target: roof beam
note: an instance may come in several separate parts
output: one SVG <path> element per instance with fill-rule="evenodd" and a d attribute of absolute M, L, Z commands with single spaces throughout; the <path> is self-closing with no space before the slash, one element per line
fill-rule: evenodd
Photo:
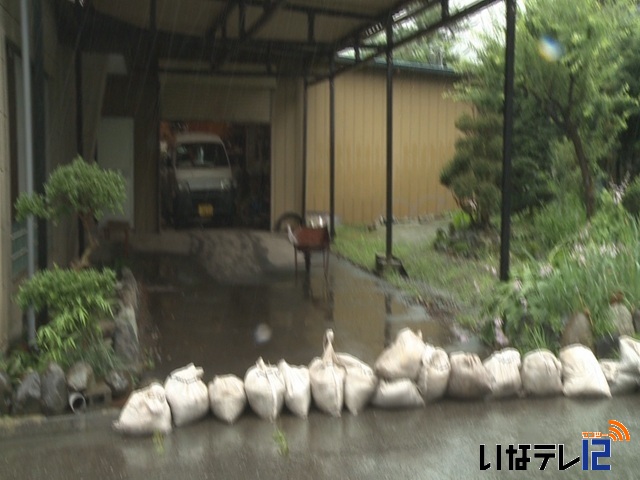
<path fill-rule="evenodd" d="M 434 33 L 438 30 L 453 24 L 488 7 L 493 4 L 504 0 L 480 0 L 475 3 L 468 6 L 452 14 L 446 9 L 442 9 L 440 19 L 437 21 L 403 38 L 394 41 L 394 49 L 399 48 L 422 37 L 427 36 Z M 361 60 L 338 68 L 333 75 L 339 75 L 346 72 L 360 67 L 372 62 L 386 51 L 386 45 L 379 46 L 367 46 L 367 50 L 373 50 L 373 52 L 367 56 L 361 56 Z M 310 84 L 314 84 L 330 78 L 331 74 L 316 77 Z M 336 50 L 335 55 L 339 50 L 349 47 L 348 45 Z"/>
<path fill-rule="evenodd" d="M 223 8 L 222 12 L 218 15 L 209 28 L 207 32 L 207 37 L 215 37 L 216 32 L 221 28 L 226 30 L 226 24 L 229 16 L 234 7 L 235 7 L 239 4 L 239 0 L 226 0 L 225 6 Z"/>
<path fill-rule="evenodd" d="M 245 32 L 241 32 L 241 40 L 250 38 L 260 30 L 286 2 L 286 0 L 273 0 L 266 5 L 263 13 Z"/>
<path fill-rule="evenodd" d="M 408 8 L 413 4 L 418 4 L 415 0 L 411 1 L 406 1 L 401 4 L 397 4 L 391 11 L 377 17 L 377 23 L 373 25 L 369 24 L 365 26 L 361 26 L 347 34 L 341 39 L 337 41 L 336 52 L 346 48 L 359 46 L 363 40 L 383 31 L 390 17 L 399 12 L 405 10 L 405 14 L 401 17 L 394 20 L 394 25 L 415 17 L 428 10 L 445 0 L 424 0 L 420 6 L 412 9 Z"/>
<path fill-rule="evenodd" d="M 289 3 L 285 3 L 281 8 L 285 10 L 307 14 L 315 14 L 321 16 L 338 17 L 371 22 L 377 20 L 378 16 L 374 15 L 350 10 L 325 7 L 308 6 Z M 253 7 L 260 7 L 266 9 L 272 1 L 270 0 L 245 0 L 245 5 Z"/>
<path fill-rule="evenodd" d="M 247 29 L 245 30 L 246 0 L 240 0 L 239 6 L 240 10 L 239 17 L 239 31 L 240 39 L 234 48 L 237 48 L 250 39 L 265 26 L 277 11 L 285 4 L 286 0 L 273 0 L 264 4 L 264 10 L 261 16 Z M 213 69 L 220 70 L 230 53 L 228 48 L 223 48 L 218 55 L 213 57 L 211 61 Z M 271 53 L 269 49 L 268 53 Z"/>

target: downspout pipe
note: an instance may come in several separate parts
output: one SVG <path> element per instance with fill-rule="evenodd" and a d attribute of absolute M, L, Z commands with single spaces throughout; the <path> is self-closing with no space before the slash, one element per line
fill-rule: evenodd
<path fill-rule="evenodd" d="M 34 192 L 33 138 L 32 123 L 31 71 L 30 58 L 30 34 L 29 23 L 28 0 L 21 0 L 20 4 L 21 26 L 22 60 L 24 100 L 25 143 L 26 194 L 31 196 Z M 33 215 L 29 215 L 27 219 L 27 271 L 29 280 L 35 275 L 36 248 L 35 243 L 35 221 Z M 27 323 L 28 345 L 33 348 L 36 344 L 36 332 L 35 313 L 32 306 L 27 311 Z"/>

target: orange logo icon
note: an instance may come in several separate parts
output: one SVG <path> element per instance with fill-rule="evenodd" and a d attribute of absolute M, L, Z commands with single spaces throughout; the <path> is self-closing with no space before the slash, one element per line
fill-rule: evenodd
<path fill-rule="evenodd" d="M 609 422 L 609 433 L 602 436 L 607 436 L 613 441 L 630 441 L 630 433 L 626 426 L 622 423 L 616 420 L 612 419 Z"/>

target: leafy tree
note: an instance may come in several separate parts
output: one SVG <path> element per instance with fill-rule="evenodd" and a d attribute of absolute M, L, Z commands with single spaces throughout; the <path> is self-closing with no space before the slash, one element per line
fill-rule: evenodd
<path fill-rule="evenodd" d="M 502 159 L 502 120 L 504 60 L 503 46 L 498 36 L 490 34 L 484 38 L 483 46 L 476 52 L 477 61 L 460 64 L 459 69 L 463 74 L 463 80 L 457 83 L 454 98 L 473 105 L 473 114 L 466 114 L 459 118 L 456 125 L 464 135 L 457 143 L 454 157 L 441 173 L 441 182 L 451 190 L 459 206 L 472 217 L 472 223 L 480 228 L 488 226 L 491 215 L 497 212 L 500 202 Z M 514 211 L 531 210 L 551 199 L 549 176 L 551 156 L 549 139 L 557 135 L 555 128 L 539 110 L 531 97 L 519 87 L 516 92 L 514 129 L 513 186 Z"/>
<path fill-rule="evenodd" d="M 621 183 L 627 175 L 634 177 L 640 174 L 640 107 L 636 106 L 627 119 L 626 127 L 621 133 L 619 138 L 620 146 L 618 154 L 614 159 L 615 165 L 609 165 L 608 173 L 610 177 L 614 178 L 617 183 Z M 623 85 L 629 85 L 629 95 L 635 99 L 640 98 L 640 28 L 631 28 L 630 37 L 621 49 L 624 58 L 623 63 L 618 81 Z M 629 20 L 633 21 L 633 17 Z"/>
<path fill-rule="evenodd" d="M 626 86 L 618 81 L 623 63 L 622 45 L 630 38 L 632 19 L 636 18 L 633 2 L 628 0 L 604 2 L 597 0 L 582 0 L 578 9 L 574 0 L 535 0 L 527 3 L 527 9 L 518 25 L 516 50 L 518 84 L 538 105 L 572 144 L 581 176 L 583 199 L 588 218 L 594 214 L 596 206 L 595 180 L 598 172 L 598 162 L 613 154 L 618 135 L 625 127 L 625 121 L 634 104 Z"/>
<path fill-rule="evenodd" d="M 573 157 L 580 173 L 583 202 L 589 218 L 595 211 L 595 183 L 599 170 L 598 164 L 615 157 L 618 136 L 626 126 L 625 120 L 637 104 L 630 95 L 623 74 L 623 45 L 637 30 L 637 18 L 630 0 L 616 0 L 609 2 L 585 0 L 578 9 L 572 0 L 532 0 L 519 18 L 516 43 L 513 184 L 515 209 L 531 209 L 551 199 L 551 149 L 556 140 L 566 137 L 573 147 Z M 456 145 L 456 155 L 441 173 L 441 182 L 450 189 L 463 209 L 471 196 L 485 213 L 475 221 L 484 224 L 488 219 L 487 210 L 496 210 L 498 206 L 496 190 L 500 189 L 504 55 L 502 33 L 486 35 L 475 61 L 460 66 L 464 78 L 456 87 L 456 98 L 474 106 L 474 125 L 466 118 L 458 125 L 466 136 Z M 479 175 L 478 171 L 491 171 L 491 175 Z"/>
<path fill-rule="evenodd" d="M 21 194 L 16 202 L 16 210 L 20 219 L 24 218 L 30 214 L 42 218 L 56 220 L 63 216 L 72 214 L 77 216 L 82 222 L 88 240 L 87 245 L 81 257 L 73 262 L 72 266 L 77 269 L 89 266 L 91 253 L 98 247 L 98 241 L 95 233 L 96 223 L 108 210 L 122 210 L 122 206 L 125 196 L 125 184 L 124 179 L 120 173 L 102 169 L 98 165 L 86 163 L 79 155 L 70 164 L 57 167 L 50 176 L 45 185 L 44 194 Z"/>

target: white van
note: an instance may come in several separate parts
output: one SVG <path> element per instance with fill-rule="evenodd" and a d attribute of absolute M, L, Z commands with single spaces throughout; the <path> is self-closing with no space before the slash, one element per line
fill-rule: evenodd
<path fill-rule="evenodd" d="M 192 220 L 207 220 L 220 219 L 226 224 L 232 224 L 235 208 L 235 185 L 231 165 L 224 144 L 219 136 L 208 133 L 182 133 L 176 135 L 174 147 L 169 152 L 163 196 L 169 194 L 172 199 L 172 218 L 175 227 L 181 226 Z"/>

